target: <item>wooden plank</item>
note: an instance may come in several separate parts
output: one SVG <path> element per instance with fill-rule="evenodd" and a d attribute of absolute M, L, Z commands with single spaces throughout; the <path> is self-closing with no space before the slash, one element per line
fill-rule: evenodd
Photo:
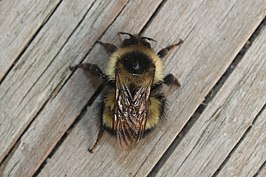
<path fill-rule="evenodd" d="M 47 160 L 47 163 L 41 171 L 39 176 L 140 176 L 146 176 L 167 148 L 212 87 L 228 66 L 265 15 L 265 4 L 261 1 L 251 2 L 247 0 L 243 1 L 223 1 L 223 5 L 220 1 L 177 1 L 167 1 L 152 22 L 145 33 L 161 42 L 159 48 L 177 41 L 180 37 L 186 40 L 179 50 L 175 50 L 173 57 L 179 59 L 167 59 L 166 64 L 167 72 L 172 72 L 179 77 L 183 86 L 181 90 L 171 96 L 168 120 L 163 126 L 152 133 L 133 150 L 129 152 L 121 150 L 116 144 L 115 139 L 108 136 L 107 140 L 98 147 L 97 151 L 93 154 L 87 153 L 87 148 L 94 143 L 97 133 L 95 128 L 97 120 L 93 119 L 96 110 L 89 109 L 83 117 L 69 133 L 62 145 L 58 148 L 55 154 Z M 57 104 L 61 104 L 59 98 L 73 100 L 75 108 L 84 106 L 84 103 L 76 102 L 77 98 L 70 94 L 77 89 L 84 98 L 88 99 L 87 94 L 87 90 L 78 89 L 78 87 L 85 87 L 86 84 L 78 85 L 85 81 L 76 80 L 86 78 L 78 73 L 72 77 L 61 91 L 58 101 L 54 100 Z M 88 57 L 93 59 L 102 53 L 98 50 Z M 98 66 L 104 66 L 105 61 L 97 61 Z M 76 110 L 69 106 L 67 110 L 71 113 Z M 87 59 L 85 60 L 91 62 L 91 60 Z M 47 107 L 47 111 L 51 109 Z"/>
<path fill-rule="evenodd" d="M 157 176 L 212 176 L 219 167 L 226 157 L 241 138 L 247 129 L 252 123 L 259 112 L 265 104 L 266 100 L 266 42 L 266 30 L 264 29 L 258 37 L 234 71 L 217 94 L 215 98 L 211 101 L 197 121 L 185 136 L 158 173 Z M 260 130 L 260 132 L 265 142 L 265 131 Z M 265 149 L 261 145 L 262 154 L 265 154 Z M 255 163 L 255 165 L 257 169 L 260 165 Z M 229 174 L 227 175 L 220 175 L 223 176 L 235 176 Z M 262 159 L 256 159 L 261 163 Z M 245 140 L 246 141 L 252 141 L 249 139 Z M 234 166 L 230 166 L 232 169 Z"/>
<path fill-rule="evenodd" d="M 112 39 L 117 38 L 117 32 L 122 29 L 127 31 L 139 31 L 144 25 L 162 0 L 152 2 L 145 1 L 145 3 L 137 1 L 113 1 L 113 4 L 108 1 L 99 1 L 95 3 L 90 11 L 73 35 L 68 41 L 61 51 L 54 59 L 55 60 L 43 73 L 37 82 L 33 85 L 26 98 L 31 99 L 31 103 L 32 109 L 37 109 L 35 104 L 47 99 L 45 96 L 51 94 L 56 86 L 61 84 L 71 72 L 68 68 L 72 63 L 79 63 L 86 54 L 94 42 L 98 39 L 100 34 L 107 28 L 107 25 L 111 23 L 113 19 L 126 4 L 127 6 L 105 34 L 103 40 L 112 41 Z M 59 95 L 54 94 L 26 132 L 21 138 L 18 144 L 2 166 L 2 174 L 5 176 L 31 176 L 37 169 L 76 118 L 92 93 L 94 89 L 89 87 L 83 72 L 78 71 L 74 75 L 71 82 L 67 83 Z M 104 50 L 96 45 L 89 56 L 90 60 L 98 61 L 106 57 Z M 67 23 L 63 23 L 60 28 L 65 28 L 64 25 L 70 25 Z M 24 111 L 28 111 L 23 109 L 19 116 L 23 115 Z M 65 7 L 66 10 L 73 9 L 70 7 Z M 128 20 L 129 18 L 133 19 L 129 24 Z M 47 30 L 54 27 L 52 25 Z M 33 79 L 29 76 L 28 80 Z M 52 55 L 50 52 L 46 54 Z"/>
<path fill-rule="evenodd" d="M 253 176 L 256 177 L 265 177 L 266 175 L 266 166 L 264 163 L 264 165 L 260 171 L 259 171 L 257 176 Z"/>
<path fill-rule="evenodd" d="M 57 92 L 71 73 L 68 66 L 75 62 L 82 60 L 92 46 L 116 16 L 126 3 L 126 0 L 117 1 L 110 5 L 108 1 L 96 2 L 90 1 L 89 4 L 86 0 L 75 3 L 69 0 L 63 2 L 35 39 L 14 68 L 0 86 L 0 108 L 1 112 L 0 117 L 1 122 L 0 137 L 0 162 L 4 158 L 7 153 L 14 144 L 25 129 L 38 113 L 49 97 Z M 87 13 L 86 23 L 82 23 L 83 26 L 77 27 Z M 99 21 L 98 18 L 102 17 L 108 13 L 109 15 L 103 20 Z M 68 41 L 73 42 L 67 44 Z M 86 28 L 82 30 L 85 26 Z"/>
<path fill-rule="evenodd" d="M 16 59 L 29 42 L 34 35 L 40 27 L 44 24 L 46 20 L 50 15 L 56 7 L 61 0 L 48 1 L 36 0 L 38 1 L 27 0 L 19 1 L 15 3 L 11 1 L 6 0 L 4 1 L 0 1 L 0 81 Z"/>
<path fill-rule="evenodd" d="M 251 126 L 251 130 L 241 143 L 239 147 L 236 150 L 231 156 L 229 160 L 221 170 L 218 175 L 222 177 L 227 176 L 227 177 L 232 176 L 253 176 L 257 173 L 259 169 L 266 160 L 266 126 L 266 111 L 264 110 L 261 115 L 257 118 L 256 122 Z M 265 35 L 266 37 L 266 32 Z M 264 43 L 266 42 L 265 40 Z"/>

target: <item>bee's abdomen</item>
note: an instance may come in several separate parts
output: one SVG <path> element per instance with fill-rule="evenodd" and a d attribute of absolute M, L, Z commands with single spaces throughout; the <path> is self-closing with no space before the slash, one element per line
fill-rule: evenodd
<path fill-rule="evenodd" d="M 166 97 L 160 94 L 152 96 L 149 99 L 149 103 L 147 119 L 144 134 L 148 132 L 154 128 L 164 116 L 165 109 L 166 105 Z M 102 122 L 102 126 L 104 126 L 106 130 L 110 132 L 111 134 L 115 134 L 115 132 L 112 127 L 113 123 L 114 111 L 114 105 L 115 91 L 106 94 L 101 104 L 102 104 L 102 110 L 101 116 Z"/>
<path fill-rule="evenodd" d="M 158 94 L 159 95 L 151 96 L 149 99 L 149 112 L 145 130 L 150 130 L 154 128 L 164 116 L 165 112 L 166 103 L 166 99 L 164 95 Z"/>

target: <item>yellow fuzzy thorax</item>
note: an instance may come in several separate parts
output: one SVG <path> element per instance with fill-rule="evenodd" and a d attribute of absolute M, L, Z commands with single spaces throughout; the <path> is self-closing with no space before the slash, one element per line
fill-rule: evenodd
<path fill-rule="evenodd" d="M 122 58 L 122 56 L 126 54 L 127 53 L 135 51 L 139 51 L 147 55 L 152 61 L 155 66 L 155 70 L 154 83 L 156 83 L 162 80 L 162 62 L 158 55 L 151 49 L 145 47 L 141 45 L 133 45 L 133 46 L 122 48 L 117 49 L 117 51 L 116 51 L 110 56 L 106 71 L 107 74 L 110 80 L 114 80 L 115 78 L 115 74 L 116 64 L 118 60 Z"/>

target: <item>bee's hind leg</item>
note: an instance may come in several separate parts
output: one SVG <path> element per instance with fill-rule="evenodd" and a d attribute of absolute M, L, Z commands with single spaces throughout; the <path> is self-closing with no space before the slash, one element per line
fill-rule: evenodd
<path fill-rule="evenodd" d="M 70 70 L 72 71 L 78 68 L 81 68 L 85 70 L 90 72 L 90 73 L 99 77 L 105 81 L 109 80 L 108 79 L 107 75 L 105 75 L 101 69 L 100 69 L 98 65 L 94 64 L 86 63 L 82 63 L 84 64 L 79 64 L 72 66 L 70 66 Z"/>
<path fill-rule="evenodd" d="M 101 126 L 98 134 L 97 139 L 93 146 L 88 149 L 89 152 L 92 153 L 94 152 L 94 150 L 99 143 L 102 137 L 104 132 L 105 132 L 105 130 L 103 126 Z"/>
<path fill-rule="evenodd" d="M 112 53 L 116 51 L 117 49 L 117 48 L 114 44 L 106 43 L 102 42 L 98 40 L 97 42 L 105 48 L 108 52 Z"/>

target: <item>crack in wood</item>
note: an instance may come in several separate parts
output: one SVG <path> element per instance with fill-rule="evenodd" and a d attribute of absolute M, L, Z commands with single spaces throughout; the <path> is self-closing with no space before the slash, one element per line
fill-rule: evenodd
<path fill-rule="evenodd" d="M 264 163 L 260 166 L 259 170 L 255 173 L 253 177 L 257 177 L 263 169 L 264 168 L 266 167 L 266 161 L 264 161 Z"/>
<path fill-rule="evenodd" d="M 164 5 L 167 1 L 168 0 L 162 0 L 161 2 L 155 10 L 149 19 L 140 31 L 139 34 L 142 35 L 151 23 L 153 20 L 157 15 L 159 13 L 160 9 L 162 9 Z"/>
<path fill-rule="evenodd" d="M 3 176 L 4 171 L 7 164 L 9 160 L 15 152 L 18 147 L 19 147 L 20 143 L 20 141 L 18 141 L 14 146 L 10 151 L 4 158 L 0 164 L 0 176 Z M 12 168 L 14 168 L 14 166 L 18 163 L 15 163 Z"/>
<path fill-rule="evenodd" d="M 264 104 L 264 105 L 258 113 L 254 119 L 252 123 L 246 130 L 239 140 L 229 153 L 225 159 L 217 169 L 213 175 L 211 176 L 214 177 L 218 176 L 218 175 L 221 170 L 225 165 L 228 161 L 232 155 L 240 145 L 248 134 L 252 128 L 257 119 L 262 113 L 264 110 L 265 112 L 266 104 Z M 258 172 L 256 173 L 259 173 L 259 169 Z M 263 164 L 262 165 L 263 167 Z"/>

